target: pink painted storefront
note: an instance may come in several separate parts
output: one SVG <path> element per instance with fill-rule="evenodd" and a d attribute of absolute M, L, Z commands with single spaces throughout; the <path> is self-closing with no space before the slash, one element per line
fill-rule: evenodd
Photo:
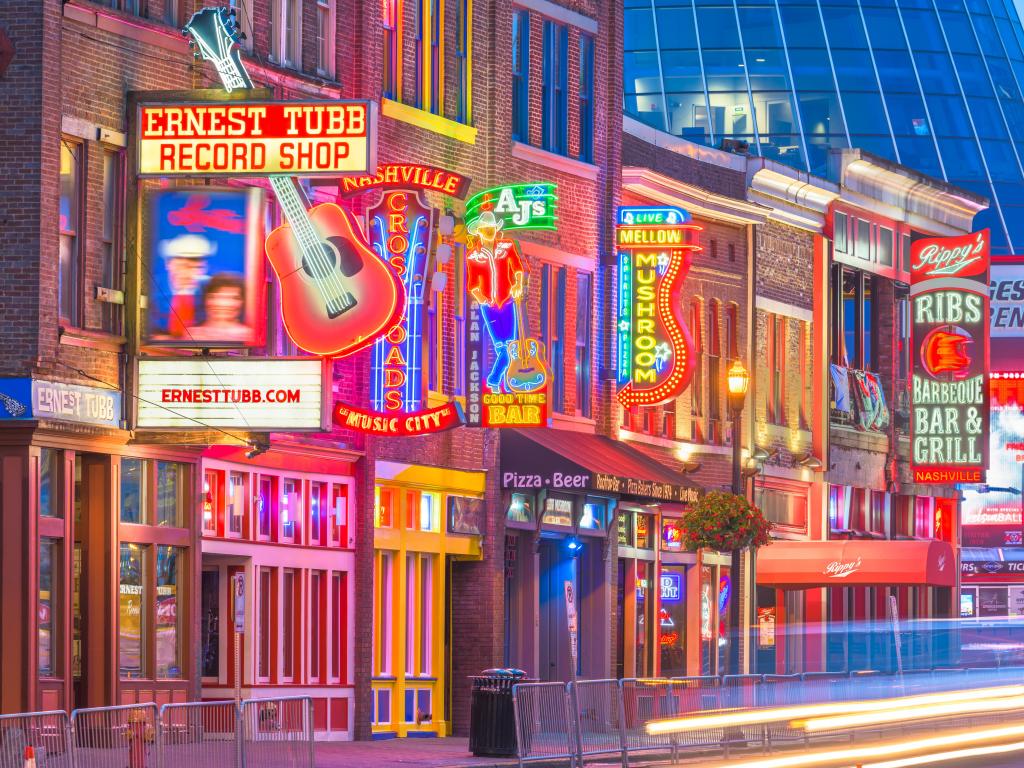
<path fill-rule="evenodd" d="M 241 448 L 215 447 L 207 450 L 202 461 L 202 571 L 200 589 L 200 656 L 198 663 L 204 700 L 226 699 L 235 696 L 235 647 L 232 575 L 242 572 L 245 579 L 245 631 L 240 644 L 242 697 L 311 696 L 314 707 L 314 725 L 320 739 L 352 739 L 354 696 L 354 529 L 352 461 L 356 458 L 348 452 L 276 442 L 270 451 L 249 461 Z"/>

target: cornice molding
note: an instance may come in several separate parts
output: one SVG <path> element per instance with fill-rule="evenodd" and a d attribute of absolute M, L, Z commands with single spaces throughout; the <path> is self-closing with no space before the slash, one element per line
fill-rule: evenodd
<path fill-rule="evenodd" d="M 630 193 L 669 205 L 677 205 L 698 216 L 734 224 L 743 225 L 764 223 L 771 211 L 763 205 L 714 193 L 695 185 L 683 182 L 646 168 L 638 167 L 622 167 L 622 188 Z"/>

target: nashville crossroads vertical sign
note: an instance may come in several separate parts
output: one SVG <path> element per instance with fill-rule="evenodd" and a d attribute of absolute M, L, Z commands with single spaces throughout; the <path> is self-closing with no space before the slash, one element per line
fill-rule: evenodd
<path fill-rule="evenodd" d="M 912 244 L 910 301 L 913 357 L 911 395 L 912 417 L 912 469 L 914 482 L 933 484 L 984 483 L 987 460 L 989 422 L 988 363 L 989 311 L 988 279 L 989 273 L 989 229 L 963 236 L 917 240 Z"/>

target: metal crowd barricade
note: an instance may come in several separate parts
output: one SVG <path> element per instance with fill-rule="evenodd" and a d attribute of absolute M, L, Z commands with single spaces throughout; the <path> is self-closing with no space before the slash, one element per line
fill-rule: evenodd
<path fill-rule="evenodd" d="M 671 679 L 645 679 L 629 678 L 620 681 L 621 699 L 623 703 L 622 734 L 624 748 L 627 754 L 637 752 L 661 751 L 674 757 L 677 744 L 676 736 L 670 734 L 660 735 L 652 735 L 647 733 L 645 726 L 648 721 L 677 716 L 680 712 L 680 706 Z"/>
<path fill-rule="evenodd" d="M 677 715 L 696 714 L 721 709 L 721 678 L 714 676 L 671 677 L 673 696 L 677 704 Z M 722 729 L 707 729 L 676 734 L 675 739 L 676 748 L 720 746 L 722 741 Z"/>
<path fill-rule="evenodd" d="M 37 768 L 72 768 L 74 764 L 70 739 L 70 723 L 68 715 L 64 710 L 44 712 L 7 715 L 0 716 L 0 768 L 23 768 L 26 748 L 32 746 L 35 755 Z"/>
<path fill-rule="evenodd" d="M 782 707 L 800 703 L 800 686 L 802 682 L 800 674 L 765 674 L 760 685 L 755 690 L 756 707 L 771 708 Z M 766 723 L 764 738 L 769 749 L 777 742 L 800 741 L 807 744 L 807 734 L 802 730 L 791 727 L 788 722 Z"/>
<path fill-rule="evenodd" d="M 232 701 L 196 702 L 163 705 L 159 711 L 159 748 L 164 768 L 190 768 L 208 764 L 224 768 L 242 765 L 240 708 Z"/>
<path fill-rule="evenodd" d="M 70 720 L 74 765 L 81 767 L 98 768 L 159 768 L 159 720 L 156 704 L 150 703 L 74 710 Z"/>
<path fill-rule="evenodd" d="M 756 674 L 723 675 L 721 703 L 722 709 L 748 709 L 756 706 L 756 689 L 762 683 L 763 675 Z M 766 728 L 760 725 L 727 729 L 722 738 L 722 744 L 727 757 L 732 746 L 745 746 L 752 742 L 759 742 L 762 746 L 766 746 L 767 735 Z"/>
<path fill-rule="evenodd" d="M 570 699 L 573 706 L 577 728 L 577 756 L 581 762 L 588 757 L 612 754 L 621 754 L 625 765 L 626 761 L 622 736 L 622 718 L 623 714 L 621 692 L 618 681 L 614 679 L 588 680 L 570 683 Z"/>
<path fill-rule="evenodd" d="M 241 703 L 240 716 L 240 730 L 242 765 L 246 768 L 314 768 L 314 742 L 312 701 L 310 697 L 281 697 L 275 698 L 245 700 Z"/>
<path fill-rule="evenodd" d="M 513 706 L 517 738 L 517 756 L 519 764 L 541 760 L 566 759 L 571 766 L 575 760 L 577 744 L 568 688 L 565 683 L 551 682 L 547 683 L 521 683 L 513 686 Z"/>

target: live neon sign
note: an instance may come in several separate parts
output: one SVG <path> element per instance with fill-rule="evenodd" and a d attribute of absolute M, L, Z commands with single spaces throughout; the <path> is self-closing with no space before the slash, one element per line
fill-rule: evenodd
<path fill-rule="evenodd" d="M 692 253 L 699 250 L 697 235 L 701 228 L 691 223 L 689 215 L 681 209 L 673 207 L 624 207 L 619 209 L 616 239 L 618 248 L 619 288 L 617 323 L 617 335 L 619 400 L 625 407 L 658 405 L 676 398 L 686 388 L 692 374 L 692 337 L 681 315 L 680 289 L 688 271 Z"/>

